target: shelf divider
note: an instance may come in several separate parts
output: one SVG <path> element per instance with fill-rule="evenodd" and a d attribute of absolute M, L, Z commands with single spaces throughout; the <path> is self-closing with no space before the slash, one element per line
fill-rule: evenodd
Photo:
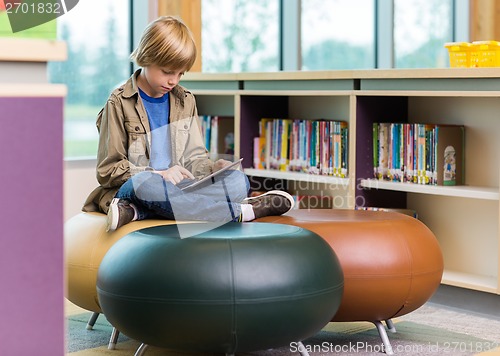
<path fill-rule="evenodd" d="M 361 179 L 361 187 L 372 189 L 379 189 L 405 192 L 426 194 L 447 196 L 478 199 L 489 200 L 500 200 L 499 188 L 482 187 L 461 185 L 459 186 L 447 186 L 425 185 L 410 183 L 404 183 L 383 181 L 374 179 Z"/>
<path fill-rule="evenodd" d="M 317 175 L 298 172 L 288 172 L 273 170 L 256 169 L 250 168 L 244 169 L 244 173 L 250 176 L 268 178 L 289 180 L 306 182 L 321 183 L 331 184 L 344 186 L 348 186 L 349 182 L 349 178 L 342 178 L 323 175 Z"/>
<path fill-rule="evenodd" d="M 476 290 L 485 292 L 494 293 L 498 294 L 499 291 L 498 288 L 497 278 L 492 276 L 491 277 L 461 272 L 450 270 L 445 270 L 443 274 L 442 280 L 442 284 L 458 287 Z"/>

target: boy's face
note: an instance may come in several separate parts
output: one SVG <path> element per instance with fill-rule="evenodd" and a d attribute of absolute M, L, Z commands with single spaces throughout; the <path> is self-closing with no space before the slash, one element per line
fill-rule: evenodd
<path fill-rule="evenodd" d="M 152 97 L 161 97 L 168 92 L 170 92 L 179 82 L 185 71 L 183 70 L 172 70 L 166 67 L 162 67 L 155 65 L 150 65 L 145 67 L 144 67 L 140 74 L 138 83 L 140 88 L 147 94 Z"/>

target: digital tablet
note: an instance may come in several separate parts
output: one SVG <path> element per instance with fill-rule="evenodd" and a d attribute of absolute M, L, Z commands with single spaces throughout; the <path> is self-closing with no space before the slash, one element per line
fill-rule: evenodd
<path fill-rule="evenodd" d="M 236 167 L 241 164 L 243 158 L 242 158 L 238 160 L 204 177 L 200 179 L 193 180 L 187 185 L 179 189 L 183 190 L 195 188 L 195 187 L 204 183 L 217 176 L 221 173 L 228 170 Z"/>

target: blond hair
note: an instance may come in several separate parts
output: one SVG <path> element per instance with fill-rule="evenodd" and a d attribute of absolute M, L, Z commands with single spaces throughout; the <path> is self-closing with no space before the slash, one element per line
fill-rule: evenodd
<path fill-rule="evenodd" d="M 178 18 L 170 16 L 162 16 L 149 24 L 142 35 L 139 45 L 132 53 L 130 57 L 135 61 L 138 66 L 143 67 L 151 65 L 155 65 L 175 70 L 189 70 L 194 63 L 197 53 L 196 46 L 191 32 L 187 26 Z"/>

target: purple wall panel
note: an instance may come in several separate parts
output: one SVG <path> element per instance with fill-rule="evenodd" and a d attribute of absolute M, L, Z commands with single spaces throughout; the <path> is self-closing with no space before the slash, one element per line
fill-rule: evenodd
<path fill-rule="evenodd" d="M 0 312 L 2 319 L 0 326 L 0 353 L 7 355 L 64 355 L 64 326 L 63 223 L 63 143 L 62 136 L 63 114 L 63 98 L 0 98 L 0 121 L 3 126 L 0 135 L 2 201 L 0 212 L 1 231 L 0 238 Z"/>
<path fill-rule="evenodd" d="M 408 108 L 407 97 L 379 97 L 369 96 L 365 97 L 359 96 L 357 100 L 356 149 L 357 154 L 356 163 L 356 187 L 361 179 L 373 178 L 373 135 L 372 126 L 374 122 L 406 122 L 408 113 L 407 115 Z M 406 193 L 386 190 L 381 191 L 376 189 L 363 189 L 357 188 L 356 193 L 356 204 L 368 207 L 406 208 Z"/>
<path fill-rule="evenodd" d="M 261 96 L 242 96 L 241 107 L 241 125 L 240 129 L 241 133 L 240 142 L 240 154 L 244 159 L 242 165 L 246 168 L 253 167 L 253 138 L 259 136 L 259 121 L 263 118 L 288 118 L 288 97 L 282 96 L 271 97 Z"/>

